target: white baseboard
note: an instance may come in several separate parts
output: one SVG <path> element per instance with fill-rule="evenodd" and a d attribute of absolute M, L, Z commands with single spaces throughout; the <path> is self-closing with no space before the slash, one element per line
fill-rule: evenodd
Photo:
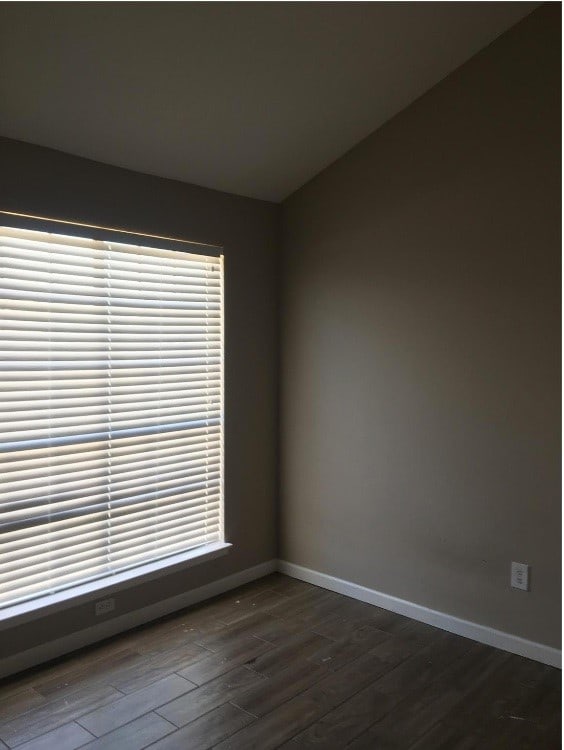
<path fill-rule="evenodd" d="M 464 637 L 558 668 L 562 668 L 562 655 L 560 650 L 479 624 L 461 619 L 360 585 L 285 561 L 279 559 L 277 568 L 280 572 L 315 585 L 385 609 Z"/>
<path fill-rule="evenodd" d="M 561 668 L 561 654 L 560 650 L 462 619 L 341 579 L 282 560 L 270 560 L 171 598 L 153 604 L 8 657 L 0 661 L 0 678 L 19 672 L 133 628 L 223 593 L 273 572 L 279 571 L 290 576 L 437 627 L 452 633 L 556 667 Z"/>
<path fill-rule="evenodd" d="M 277 570 L 277 560 L 271 560 L 243 570 L 200 587 L 120 616 L 77 632 L 32 648 L 1 660 L 0 665 L 0 678 L 19 672 L 109 637 L 128 630 L 235 588 Z"/>

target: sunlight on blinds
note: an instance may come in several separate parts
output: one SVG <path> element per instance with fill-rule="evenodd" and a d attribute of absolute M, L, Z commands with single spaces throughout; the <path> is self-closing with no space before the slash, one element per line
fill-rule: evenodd
<path fill-rule="evenodd" d="M 9 605 L 99 578 L 223 538 L 223 258 L 4 227 L 0 229 L 0 300 L 1 310 L 0 355 L 0 606 Z"/>

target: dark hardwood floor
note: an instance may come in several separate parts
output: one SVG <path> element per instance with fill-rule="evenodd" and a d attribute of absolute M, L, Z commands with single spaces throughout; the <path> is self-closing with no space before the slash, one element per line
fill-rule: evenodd
<path fill-rule="evenodd" d="M 215 599 L 4 681 L 0 687 L 0 746 L 25 750 L 72 750 L 81 746 L 93 750 L 205 750 L 255 750 L 313 748 L 364 750 L 502 750 L 550 750 L 560 747 L 561 690 L 558 670 L 474 642 L 275 573 Z"/>

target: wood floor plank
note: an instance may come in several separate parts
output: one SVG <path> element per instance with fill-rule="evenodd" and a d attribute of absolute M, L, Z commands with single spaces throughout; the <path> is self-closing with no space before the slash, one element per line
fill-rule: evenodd
<path fill-rule="evenodd" d="M 84 746 L 84 750 L 141 750 L 146 747 L 175 731 L 176 727 L 154 712 L 150 712 L 96 739 Z"/>
<path fill-rule="evenodd" d="M 547 667 L 544 676 L 532 692 L 528 691 L 524 692 L 521 698 L 513 707 L 513 714 L 523 720 L 545 727 L 551 726 L 562 705 L 562 676 L 560 670 Z"/>
<path fill-rule="evenodd" d="M 242 691 L 231 701 L 236 705 L 242 708 L 257 717 L 261 717 L 311 687 L 329 674 L 329 670 L 324 666 L 312 664 L 304 660 L 300 663 L 289 666 L 269 679 L 265 682 L 261 682 Z"/>
<path fill-rule="evenodd" d="M 540 750 L 556 750 L 562 747 L 560 726 L 557 733 L 549 733 L 545 727 L 541 727 L 531 722 L 513 717 L 503 716 L 481 728 L 479 735 L 479 750 Z"/>
<path fill-rule="evenodd" d="M 250 725 L 218 745 L 219 750 L 238 750 L 242 748 L 265 750 L 277 748 L 335 707 L 392 669 L 403 660 L 400 648 L 391 651 L 388 643 L 384 642 L 363 656 L 349 663 L 341 669 L 329 673 L 310 688 L 283 702 Z M 249 710 L 249 702 L 242 693 L 242 697 L 233 701 L 254 713 L 258 711 L 255 703 Z M 272 678 L 265 684 L 265 694 L 272 683 Z M 282 672 L 279 678 L 286 674 Z"/>
<path fill-rule="evenodd" d="M 383 692 L 390 693 L 397 693 L 403 690 L 411 692 L 418 687 L 429 683 L 432 678 L 436 677 L 449 666 L 471 649 L 473 642 L 467 639 L 444 632 L 443 631 L 441 637 L 434 643 L 411 656 L 378 680 L 378 689 Z M 385 641 L 383 648 L 389 643 Z"/>
<path fill-rule="evenodd" d="M 324 602 L 332 602 L 337 606 L 339 602 L 339 595 L 335 594 L 324 589 L 315 587 L 312 589 L 303 591 L 293 596 L 286 602 L 282 602 L 274 606 L 269 610 L 270 614 L 288 620 L 296 618 L 306 610 L 309 611 L 314 607 Z"/>
<path fill-rule="evenodd" d="M 428 731 L 454 707 L 468 690 L 483 683 L 507 656 L 501 652 L 474 643 L 469 650 L 438 675 L 430 684 L 425 684 L 417 690 L 411 692 L 394 707 L 360 736 L 350 744 L 351 750 L 371 750 L 376 747 L 385 750 L 402 750 L 421 738 Z"/>
<path fill-rule="evenodd" d="M 343 607 L 343 602 L 341 596 L 332 592 L 325 592 L 325 595 L 320 597 L 319 601 L 308 603 L 293 614 L 292 618 L 306 628 L 311 629 L 325 621 L 330 616 Z M 280 610 L 274 608 L 269 611 L 275 613 Z M 287 615 L 282 615 L 284 619 L 288 619 Z M 310 594 L 307 598 L 312 598 Z"/>
<path fill-rule="evenodd" d="M 110 684 L 109 675 L 118 673 L 123 669 L 127 669 L 130 664 L 140 661 L 142 657 L 136 652 L 128 649 L 115 653 L 111 653 L 84 667 L 79 663 L 72 669 L 50 679 L 46 676 L 35 683 L 35 690 L 48 699 L 71 693 L 78 688 L 84 688 L 88 685 L 101 684 Z"/>
<path fill-rule="evenodd" d="M 197 661 L 189 666 L 175 670 L 181 676 L 200 686 L 214 679 L 236 667 L 246 664 L 272 649 L 273 645 L 251 635 L 250 637 L 242 637 L 240 641 L 216 654 L 210 654 L 204 658 Z"/>
<path fill-rule="evenodd" d="M 346 747 L 350 750 L 404 750 L 419 739 L 433 727 L 437 722 L 459 699 L 459 692 L 435 682 L 425 688 L 417 691 L 401 701 L 390 711 L 386 713 Z"/>
<path fill-rule="evenodd" d="M 268 587 L 272 590 L 287 595 L 294 595 L 318 588 L 312 584 L 287 576 L 281 573 L 276 572 L 268 575 Z"/>
<path fill-rule="evenodd" d="M 265 653 L 252 659 L 249 663 L 249 667 L 255 671 L 265 676 L 271 676 L 283 670 L 290 664 L 299 662 L 315 653 L 330 642 L 321 636 L 305 631 L 294 635 L 282 641 L 280 645 L 272 648 Z"/>
<path fill-rule="evenodd" d="M 236 698 L 239 692 L 251 685 L 257 684 L 265 678 L 251 670 L 243 667 L 238 667 L 192 691 L 189 695 L 182 696 L 163 705 L 156 712 L 178 727 L 182 727 L 192 721 L 223 704 Z"/>
<path fill-rule="evenodd" d="M 320 634 L 330 639 L 337 640 L 345 637 L 350 634 L 359 627 L 369 624 L 382 630 L 378 622 L 378 608 L 368 605 L 362 602 L 356 602 L 362 605 L 360 608 L 352 607 L 348 600 L 335 609 L 322 621 L 312 626 L 311 629 Z"/>
<path fill-rule="evenodd" d="M 328 697 L 333 708 L 364 688 L 392 672 L 412 656 L 411 651 L 402 649 L 402 643 L 391 637 L 365 654 L 326 676 L 317 686 Z"/>
<path fill-rule="evenodd" d="M 377 627 L 374 623 L 372 618 L 368 615 L 354 616 L 352 617 L 342 613 L 340 610 L 336 610 L 320 623 L 310 627 L 311 630 L 331 640 L 339 640 L 351 635 L 357 628 L 370 624 Z"/>
<path fill-rule="evenodd" d="M 388 713 L 400 699 L 401 692 L 382 692 L 378 690 L 378 680 L 330 711 L 322 718 L 308 727 L 287 743 L 282 746 L 285 750 L 296 750 L 300 748 L 319 748 L 319 750 L 330 750 L 337 747 L 344 747 L 381 717 Z"/>
<path fill-rule="evenodd" d="M 330 704 L 326 695 L 313 688 L 282 704 L 282 705 L 216 745 L 215 750 L 273 750 L 280 747 L 284 742 L 330 709 Z"/>
<path fill-rule="evenodd" d="M 82 714 L 109 704 L 123 697 L 122 693 L 109 686 L 101 685 L 76 690 L 70 694 L 47 701 L 38 708 L 27 712 L 11 720 L 0 724 L 0 739 L 10 746 L 24 743 L 71 721 Z"/>
<path fill-rule="evenodd" d="M 207 650 L 193 643 L 189 643 L 167 651 L 159 649 L 149 654 L 142 654 L 129 650 L 119 652 L 98 660 L 93 664 L 83 669 L 76 668 L 53 679 L 44 678 L 38 682 L 35 689 L 44 696 L 49 697 L 71 693 L 78 687 L 102 683 L 108 684 L 123 692 L 133 692 L 186 666 L 210 654 Z"/>
<path fill-rule="evenodd" d="M 197 641 L 202 632 L 208 634 L 211 632 L 221 632 L 224 628 L 223 623 L 217 623 L 199 623 L 198 625 L 187 623 L 182 623 L 173 628 L 168 629 L 163 633 L 153 638 L 148 636 L 136 645 L 136 650 L 142 654 L 156 654 L 170 651 L 175 648 L 188 647 L 197 645 Z"/>
<path fill-rule="evenodd" d="M 258 612 L 265 612 L 278 607 L 290 602 L 291 598 L 279 593 L 271 591 L 262 591 L 251 597 L 235 601 L 230 611 L 226 611 L 221 614 L 218 619 L 225 624 L 230 624 L 241 620 Z"/>
<path fill-rule="evenodd" d="M 480 737 L 470 730 L 464 730 L 447 725 L 439 721 L 434 727 L 419 740 L 405 750 L 479 750 L 481 741 Z M 541 750 L 549 750 L 545 748 Z"/>
<path fill-rule="evenodd" d="M 344 747 L 380 717 L 389 711 L 394 704 L 394 696 L 378 692 L 372 685 L 361 691 L 339 706 L 331 710 L 318 720 L 281 746 L 284 750 L 297 750 L 303 748 L 319 748 L 319 750 L 331 750 L 338 747 Z"/>
<path fill-rule="evenodd" d="M 165 651 L 158 651 L 149 655 L 141 655 L 132 663 L 122 668 L 113 669 L 107 673 L 107 681 L 117 689 L 125 693 L 131 693 L 141 689 L 173 673 L 179 671 L 197 663 L 211 654 L 208 650 L 194 643 L 190 643 Z"/>
<path fill-rule="evenodd" d="M 372 624 L 368 623 L 355 629 L 348 635 L 338 640 L 325 643 L 307 659 L 315 664 L 323 664 L 332 670 L 338 669 L 344 665 L 389 639 L 390 635 L 376 628 Z"/>
<path fill-rule="evenodd" d="M 45 697 L 38 692 L 34 688 L 28 687 L 10 694 L 8 693 L 0 697 L 0 722 L 6 721 L 41 705 L 45 702 Z"/>
<path fill-rule="evenodd" d="M 154 643 L 158 644 L 166 638 L 168 633 L 181 629 L 186 630 L 190 628 L 195 631 L 197 626 L 202 620 L 207 630 L 216 621 L 203 618 L 197 611 L 193 613 L 189 611 L 181 616 L 180 612 L 174 616 L 170 616 L 138 627 L 117 636 L 115 642 L 122 650 L 129 649 L 138 652 Z M 223 627 L 222 623 L 217 623 L 217 627 Z"/>
<path fill-rule="evenodd" d="M 71 722 L 49 732 L 37 738 L 17 746 L 22 750 L 74 750 L 93 739 L 92 735 L 76 723 Z"/>
<path fill-rule="evenodd" d="M 109 732 L 158 707 L 195 689 L 196 685 L 175 674 L 156 682 L 134 693 L 122 697 L 111 704 L 80 716 L 78 720 L 81 725 L 94 735 L 98 737 Z"/>
<path fill-rule="evenodd" d="M 478 643 L 470 642 L 470 649 L 440 673 L 437 681 L 458 692 L 462 700 L 472 691 L 480 692 L 483 688 L 484 683 L 488 682 L 496 672 L 510 657 L 509 653 Z"/>
<path fill-rule="evenodd" d="M 297 748 L 315 748 L 329 750 L 338 747 L 344 747 L 400 702 L 404 695 L 429 683 L 454 660 L 470 649 L 472 642 L 444 633 L 439 648 L 429 647 L 419 654 L 409 658 L 397 667 L 335 708 L 283 746 L 285 750 L 297 750 Z"/>
<path fill-rule="evenodd" d="M 270 611 L 253 624 L 252 621 L 250 631 L 256 637 L 275 645 L 280 643 L 291 636 L 304 631 L 303 626 L 298 622 L 274 616 Z"/>
<path fill-rule="evenodd" d="M 116 643 L 123 649 L 127 648 L 142 653 L 153 653 L 159 650 L 168 650 L 174 646 L 197 641 L 198 637 L 204 634 L 210 635 L 225 628 L 225 624 L 201 611 L 198 607 L 192 607 L 173 616 L 169 616 L 117 636 Z"/>
<path fill-rule="evenodd" d="M 299 618 L 311 629 L 323 635 L 330 635 L 330 624 L 337 629 L 341 626 L 342 631 L 329 637 L 341 638 L 351 631 L 347 629 L 348 624 L 354 629 L 368 624 L 378 628 L 378 608 L 364 602 L 360 602 L 345 596 L 338 596 L 334 602 L 335 606 L 330 609 L 326 607 L 323 613 L 323 607 L 318 607 L 318 616 L 309 617 L 303 616 L 307 613 L 299 613 Z M 321 631 L 327 629 L 327 633 Z"/>
<path fill-rule="evenodd" d="M 561 746 L 561 673 L 555 669 L 446 633 L 436 628 L 280 574 L 271 574 L 230 592 L 0 682 L 0 750 L 73 750 L 78 747 L 94 750 L 174 750 L 274 750 L 281 747 L 291 750 L 490 750 L 555 750 Z"/>
<path fill-rule="evenodd" d="M 340 604 L 340 609 L 342 613 L 352 617 L 361 617 L 367 615 L 374 616 L 377 612 L 386 611 L 376 606 L 352 597 L 338 594 Z"/>
<path fill-rule="evenodd" d="M 240 621 L 224 627 L 222 630 L 206 634 L 196 640 L 196 643 L 213 652 L 220 652 L 236 645 L 242 637 L 255 637 L 273 644 L 278 643 L 289 636 L 304 631 L 303 627 L 297 623 L 277 618 L 268 613 L 262 612 L 253 615 Z"/>
<path fill-rule="evenodd" d="M 492 701 L 494 711 L 481 711 L 478 733 L 480 737 L 480 748 L 488 750 L 527 750 L 538 747 L 555 748 L 561 745 L 560 727 L 561 699 L 561 675 L 552 668 L 506 654 L 502 669 L 498 669 L 482 688 L 482 694 L 490 694 L 492 683 L 494 697 Z M 444 716 L 445 723 L 459 727 L 468 727 L 468 715 L 464 719 L 461 700 L 455 708 Z M 475 687 L 472 691 L 468 689 L 466 694 L 472 702 L 478 692 Z"/>
<path fill-rule="evenodd" d="M 511 655 L 499 665 L 486 682 L 472 688 L 466 692 L 459 702 L 443 719 L 447 725 L 474 730 L 478 715 L 482 725 L 493 722 L 501 716 L 515 715 L 523 701 L 530 700 L 550 668 L 537 662 Z"/>
<path fill-rule="evenodd" d="M 194 642 L 213 652 L 217 652 L 223 649 L 228 648 L 237 644 L 241 637 L 250 637 L 255 636 L 263 623 L 275 620 L 269 613 L 257 613 L 238 622 L 227 625 L 223 624 L 222 629 L 218 631 L 202 633 Z"/>
<path fill-rule="evenodd" d="M 370 619 L 375 626 L 384 631 L 398 636 L 407 641 L 414 641 L 423 645 L 428 645 L 441 635 L 443 631 L 437 628 L 401 615 L 374 606 L 374 612 Z"/>
<path fill-rule="evenodd" d="M 388 625 L 382 629 L 386 632 L 396 635 L 406 641 L 413 641 L 424 645 L 428 645 L 435 642 L 441 636 L 444 631 L 433 626 L 406 618 L 408 622 L 395 623 L 392 625 Z"/>
<path fill-rule="evenodd" d="M 231 704 L 227 703 L 214 709 L 152 746 L 150 750 L 206 750 L 251 723 L 255 718 Z"/>
<path fill-rule="evenodd" d="M 231 614 L 237 616 L 238 612 L 244 611 L 248 614 L 252 614 L 252 602 L 266 594 L 270 605 L 283 604 L 289 597 L 282 593 L 272 591 L 262 578 L 260 581 L 250 583 L 207 601 L 199 605 L 198 610 L 200 615 L 213 618 L 223 622 L 230 619 Z"/>
<path fill-rule="evenodd" d="M 107 662 L 114 656 L 124 651 L 125 647 L 121 642 L 121 635 L 113 639 L 108 639 L 99 643 L 79 650 L 58 658 L 47 663 L 27 670 L 22 673 L 0 680 L 0 703 L 8 695 L 26 688 L 31 688 L 35 689 L 37 685 L 47 680 L 50 681 L 58 679 L 70 678 L 74 673 L 91 669 L 94 673 L 98 661 L 103 660 Z"/>
<path fill-rule="evenodd" d="M 395 666 L 402 661 L 424 650 L 424 645 L 413 641 L 405 640 L 392 634 L 387 634 L 388 638 L 367 653 L 377 653 L 382 660 L 388 661 Z"/>

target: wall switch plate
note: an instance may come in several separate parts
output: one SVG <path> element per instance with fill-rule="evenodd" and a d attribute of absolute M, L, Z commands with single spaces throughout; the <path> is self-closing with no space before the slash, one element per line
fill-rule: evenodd
<path fill-rule="evenodd" d="M 511 585 L 513 588 L 520 589 L 525 591 L 529 591 L 529 577 L 530 567 L 528 564 L 516 562 L 511 562 Z"/>
<path fill-rule="evenodd" d="M 107 614 L 115 610 L 115 598 L 109 598 L 104 600 L 101 600 L 95 603 L 95 615 L 99 616 Z"/>

